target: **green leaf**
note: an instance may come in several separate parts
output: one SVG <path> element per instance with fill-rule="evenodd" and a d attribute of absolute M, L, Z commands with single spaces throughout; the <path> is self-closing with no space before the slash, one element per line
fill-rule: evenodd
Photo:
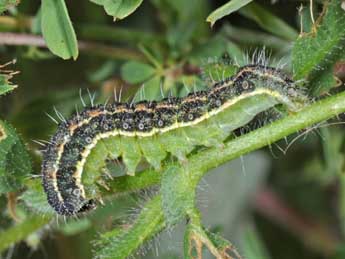
<path fill-rule="evenodd" d="M 33 17 L 31 25 L 31 32 L 34 34 L 42 34 L 42 26 L 41 28 L 42 20 L 42 8 L 40 7 L 37 12 L 35 16 Z"/>
<path fill-rule="evenodd" d="M 253 227 L 246 227 L 244 234 L 243 241 L 243 249 L 245 257 L 245 258 L 250 259 L 269 259 L 268 252 L 267 252 L 262 240 L 260 238 L 258 234 Z"/>
<path fill-rule="evenodd" d="M 151 0 L 152 3 L 158 11 L 160 20 L 161 20 L 166 31 L 165 35 L 169 46 L 170 57 L 176 59 L 185 59 L 184 53 L 189 51 L 193 47 L 193 43 L 197 42 L 201 39 L 208 37 L 209 31 L 207 24 L 202 22 L 209 11 L 209 1 L 203 0 L 191 0 L 187 1 L 183 0 Z M 152 49 L 152 42 L 150 45 Z"/>
<path fill-rule="evenodd" d="M 19 138 L 15 131 L 13 127 L 6 123 L 0 120 L 0 193 L 5 193 L 11 191 L 15 191 L 23 187 L 23 183 L 25 179 L 31 172 L 31 163 L 30 158 L 26 150 L 24 145 Z"/>
<path fill-rule="evenodd" d="M 217 20 L 221 19 L 221 18 L 234 12 L 253 1 L 254 0 L 233 0 L 231 1 L 230 1 L 224 5 L 218 8 L 209 15 L 206 20 L 211 23 L 211 26 L 213 26 Z"/>
<path fill-rule="evenodd" d="M 211 59 L 206 62 L 202 67 L 202 71 L 203 79 L 207 84 L 211 86 L 215 81 L 219 81 L 225 79 L 223 78 L 228 78 L 232 76 L 237 72 L 238 68 L 238 66 L 230 64 L 230 60 L 225 59 L 213 60 Z"/>
<path fill-rule="evenodd" d="M 92 2 L 96 4 L 101 5 L 103 6 L 107 14 L 113 16 L 115 21 L 117 19 L 122 19 L 126 17 L 132 13 L 140 6 L 143 1 L 144 0 L 89 0 Z"/>
<path fill-rule="evenodd" d="M 295 80 L 302 79 L 307 77 L 312 87 L 313 94 L 316 95 L 328 90 L 334 86 L 333 73 L 333 66 L 336 61 L 340 59 L 344 51 L 345 25 L 345 12 L 341 7 L 341 0 L 332 0 L 327 6 L 326 12 L 315 32 L 306 33 L 301 35 L 297 40 L 294 45 L 292 52 L 294 75 Z M 322 85 L 318 82 L 322 81 Z"/>
<path fill-rule="evenodd" d="M 0 95 L 3 95 L 8 93 L 14 90 L 17 86 L 18 85 L 13 85 L 8 82 L 8 78 L 6 78 L 6 75 L 4 75 L 0 74 Z"/>
<path fill-rule="evenodd" d="M 147 64 L 135 61 L 129 61 L 124 64 L 121 68 L 121 75 L 123 79 L 129 83 L 134 84 L 140 83 L 152 77 L 155 72 L 154 68 Z"/>
<path fill-rule="evenodd" d="M 88 78 L 91 82 L 95 83 L 96 82 L 101 82 L 105 80 L 113 75 L 118 66 L 118 63 L 112 60 L 108 60 L 110 61 L 107 61 L 94 71 L 88 74 Z"/>
<path fill-rule="evenodd" d="M 10 81 L 10 80 L 16 73 L 15 71 L 9 70 L 1 70 L 1 68 L 3 68 L 10 64 L 15 62 L 13 61 L 3 65 L 0 65 L 0 96 L 8 93 L 12 91 L 16 88 L 17 88 L 17 85 L 13 85 Z"/>
<path fill-rule="evenodd" d="M 41 24 L 43 36 L 46 42 L 49 49 L 56 55 L 64 59 L 68 59 L 73 57 L 74 61 L 78 56 L 78 46 L 75 32 L 70 19 L 64 0 L 42 0 L 42 11 Z"/>
<path fill-rule="evenodd" d="M 56 214 L 52 207 L 48 204 L 47 197 L 45 193 L 44 192 L 41 180 L 36 178 L 25 182 L 27 189 L 19 196 L 19 200 L 23 201 L 26 207 L 30 209 L 30 211 L 32 211 L 37 214 L 41 214 L 55 216 Z"/>
<path fill-rule="evenodd" d="M 143 86 L 139 89 L 135 95 L 134 100 L 134 101 L 151 100 L 158 100 L 163 97 L 162 96 L 160 86 L 161 88 L 161 77 L 157 76 L 154 76 L 148 80 L 144 82 L 143 81 Z"/>
<path fill-rule="evenodd" d="M 256 3 L 253 3 L 241 9 L 239 12 L 246 17 L 250 19 L 255 21 L 259 26 L 275 35 L 279 36 L 282 38 L 289 40 L 295 40 L 298 36 L 298 34 L 295 29 L 294 29 L 285 22 L 262 7 Z"/>
<path fill-rule="evenodd" d="M 236 48 L 236 45 L 232 43 L 227 39 L 221 35 L 217 35 L 207 41 L 195 46 L 190 54 L 192 59 L 196 61 L 195 62 L 199 61 L 200 63 L 200 59 L 205 59 L 205 57 L 220 57 L 225 54 L 228 50 L 232 50 L 236 52 L 237 54 L 242 51 L 238 48 Z M 230 43 L 233 48 L 228 48 Z M 229 52 L 229 56 L 230 55 L 234 54 Z"/>
<path fill-rule="evenodd" d="M 17 5 L 19 2 L 19 0 L 0 0 L 0 14 L 11 7 Z"/>

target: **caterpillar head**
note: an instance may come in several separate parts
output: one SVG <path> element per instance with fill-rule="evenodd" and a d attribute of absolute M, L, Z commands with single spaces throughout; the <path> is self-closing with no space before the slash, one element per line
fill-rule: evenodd
<path fill-rule="evenodd" d="M 308 101 L 304 85 L 306 81 L 295 81 L 290 78 L 284 71 L 272 67 L 260 65 L 248 65 L 243 67 L 239 70 L 237 78 L 235 80 L 238 84 L 240 83 L 242 92 L 251 90 L 255 87 L 262 87 L 276 91 L 280 92 L 294 103 L 301 104 L 305 105 Z M 248 86 L 249 83 L 251 87 Z"/>
<path fill-rule="evenodd" d="M 89 199 L 91 200 L 87 200 L 78 211 L 77 213 L 80 213 L 87 212 L 96 208 L 97 206 L 96 201 L 93 199 Z"/>

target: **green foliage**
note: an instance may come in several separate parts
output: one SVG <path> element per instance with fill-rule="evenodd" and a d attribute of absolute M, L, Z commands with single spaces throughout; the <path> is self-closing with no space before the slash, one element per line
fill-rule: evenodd
<path fill-rule="evenodd" d="M 218 8 L 214 11 L 207 17 L 207 21 L 211 23 L 211 26 L 213 26 L 217 20 L 218 20 L 224 17 L 225 16 L 237 11 L 238 10 L 244 6 L 253 1 L 251 0 L 244 0 L 246 1 L 240 0 L 230 0 L 229 2 L 222 6 Z"/>
<path fill-rule="evenodd" d="M 16 133 L 13 127 L 5 122 L 0 120 L 0 194 L 13 191 L 16 191 L 23 187 L 23 183 L 26 177 L 30 176 L 31 170 L 31 163 L 30 158 L 26 150 L 24 145 Z"/>
<path fill-rule="evenodd" d="M 89 0 L 92 2 L 103 6 L 107 14 L 113 16 L 114 20 L 121 19 L 123 19 L 132 13 L 140 6 L 143 1 L 144 0 L 115 0 L 111 1 L 107 0 Z"/>
<path fill-rule="evenodd" d="M 0 82 L 1 80 L 0 85 L 1 83 L 0 90 L 0 95 L 3 95 L 14 90 L 16 87 L 16 86 L 9 84 L 8 83 L 3 75 L 0 75 Z"/>
<path fill-rule="evenodd" d="M 141 83 L 147 80 L 151 77 L 152 77 L 155 71 L 154 70 L 151 66 L 146 64 L 135 61 L 129 61 L 124 64 L 121 69 L 121 74 L 123 79 L 128 82 L 134 84 Z"/>
<path fill-rule="evenodd" d="M 9 70 L 3 71 L 3 68 L 7 66 L 9 64 L 4 64 L 6 65 L 0 65 L 0 96 L 3 95 L 4 95 L 14 90 L 17 86 L 12 84 L 10 81 L 10 80 L 16 72 Z"/>
<path fill-rule="evenodd" d="M 17 5 L 19 1 L 20 0 L 0 0 L 0 14 L 11 7 Z"/>
<path fill-rule="evenodd" d="M 322 14 L 310 32 L 303 33 L 295 42 L 292 53 L 293 60 L 294 74 L 295 79 L 309 78 L 308 79 L 314 95 L 317 95 L 328 90 L 335 85 L 335 81 L 333 78 L 333 64 L 342 57 L 344 51 L 345 29 L 345 13 L 341 6 L 341 0 L 334 0 L 329 3 L 325 4 L 324 14 Z"/>
<path fill-rule="evenodd" d="M 8 192 L 17 191 L 24 186 L 24 182 L 25 178 L 29 176 L 31 172 L 31 162 L 30 158 L 22 141 L 15 131 L 13 127 L 4 121 L 0 120 L 0 194 L 6 193 Z M 0 74 L 0 96 L 12 91 L 17 86 L 10 84 L 9 79 L 16 73 L 10 70 L 2 70 L 3 74 Z M 7 64 L 0 67 L 4 68 Z"/>
<path fill-rule="evenodd" d="M 291 40 L 295 40 L 298 36 L 296 30 L 292 28 L 288 24 L 259 5 L 255 3 L 253 3 L 240 10 L 240 13 L 244 16 L 255 21 L 258 25 L 267 31 L 284 39 Z"/>
<path fill-rule="evenodd" d="M 31 179 L 30 181 L 26 181 L 25 183 L 27 188 L 27 190 L 19 196 L 19 200 L 23 201 L 26 208 L 27 208 L 34 213 L 40 215 L 40 214 L 53 216 L 55 212 L 54 211 L 48 203 L 46 197 L 45 193 L 43 192 L 43 188 L 40 181 L 37 180 L 39 179 Z"/>
<path fill-rule="evenodd" d="M 281 59 L 293 73 L 296 80 L 306 81 L 306 86 L 317 98 L 322 93 L 329 93 L 335 85 L 334 64 L 344 59 L 345 15 L 341 0 L 319 1 L 314 1 L 314 15 L 319 17 L 314 25 L 309 6 L 302 13 L 303 32 L 299 37 L 297 3 L 290 10 L 283 0 L 276 5 L 260 2 L 232 0 L 218 8 L 213 1 L 199 0 L 186 1 L 153 0 L 145 2 L 141 0 L 101 0 L 79 1 L 43 0 L 35 17 L 28 16 L 38 8 L 23 1 L 18 8 L 12 7 L 9 15 L 0 17 L 1 39 L 25 46 L 15 47 L 1 46 L 0 51 L 9 60 L 16 56 L 21 74 L 16 82 L 21 88 L 10 95 L 3 96 L 16 88 L 9 82 L 14 73 L 1 66 L 0 84 L 1 112 L 0 135 L 0 253 L 23 240 L 31 247 L 43 243 L 48 232 L 57 232 L 56 248 L 70 252 L 73 258 L 90 258 L 92 249 L 93 258 L 106 259 L 120 259 L 132 256 L 141 257 L 140 252 L 164 230 L 171 231 L 177 223 L 185 222 L 183 251 L 160 254 L 159 258 L 209 258 L 207 253 L 216 258 L 239 258 L 237 250 L 222 234 L 239 244 L 238 249 L 247 259 L 266 258 L 315 258 L 314 254 L 336 258 L 343 258 L 344 245 L 339 233 L 345 234 L 344 134 L 342 125 L 338 131 L 321 124 L 322 144 L 307 139 L 302 143 L 289 139 L 289 135 L 309 127 L 301 136 L 308 136 L 314 125 L 345 112 L 345 94 L 340 89 L 338 94 L 314 102 L 302 104 L 303 108 L 297 112 L 291 111 L 279 120 L 245 134 L 225 135 L 216 139 L 219 120 L 227 130 L 232 131 L 251 122 L 256 115 L 282 102 L 266 96 L 248 98 L 210 120 L 209 124 L 177 130 L 174 134 L 163 134 L 156 138 L 110 137 L 99 142 L 88 157 L 84 169 L 82 179 L 88 197 L 104 202 L 95 211 L 75 219 L 60 220 L 47 202 L 40 178 L 41 148 L 30 140 L 46 138 L 56 129 L 56 125 L 43 116 L 46 112 L 57 120 L 63 120 L 60 114 L 54 114 L 54 107 L 67 117 L 76 110 L 82 110 L 78 94 L 79 88 L 88 88 L 97 93 L 96 103 L 113 102 L 109 97 L 115 90 L 118 98 L 121 88 L 122 100 L 159 100 L 164 95 L 185 96 L 191 90 L 202 89 L 234 74 L 236 68 L 233 64 L 243 65 L 249 63 L 244 53 L 251 54 L 265 45 L 275 67 Z M 230 222 L 235 213 L 239 214 L 236 231 L 227 232 L 228 225 L 206 227 L 209 223 L 204 209 L 198 209 L 199 183 L 211 169 L 285 138 L 289 143 L 286 150 L 293 144 L 293 150 L 287 153 L 283 143 L 278 143 L 288 155 L 273 161 L 273 168 L 267 185 L 283 194 L 289 204 L 278 204 L 282 201 L 275 197 L 263 199 L 253 197 L 254 206 L 243 200 L 238 201 L 243 207 L 230 212 L 225 220 Z M 18 1 L 1 1 L 0 12 L 14 5 Z M 229 191 L 235 183 L 227 182 L 227 189 L 214 190 L 238 197 Z M 83 102 L 90 103 L 87 91 L 81 90 Z M 50 52 L 40 50 L 42 36 Z M 325 207 L 315 205 L 321 203 L 319 196 L 328 201 Z M 134 212 L 123 213 L 133 206 L 141 207 Z M 210 201 L 221 206 L 228 200 Z M 217 30 L 210 28 L 207 21 L 214 25 L 217 21 Z M 108 16 L 124 21 L 113 23 Z M 240 20 L 234 15 L 226 16 L 237 11 L 240 15 Z M 257 212 L 251 218 L 244 215 L 252 213 L 251 209 Z M 48 257 L 56 252 L 49 247 Z M 271 146 L 271 153 L 276 155 L 276 148 Z M 297 250 L 295 240 L 302 240 Z M 14 125 L 23 136 L 16 134 Z M 136 16 L 125 19 L 135 11 Z M 3 32 L 11 32 L 11 39 Z M 60 60 L 74 58 L 74 62 Z M 277 225 L 291 233 L 284 233 Z M 239 230 L 240 241 L 235 239 Z M 243 158 L 243 171 L 247 164 Z M 301 210 L 296 213 L 291 207 Z"/>
<path fill-rule="evenodd" d="M 5 94 L 10 92 L 14 90 L 17 86 L 16 85 L 12 85 L 8 80 L 8 76 L 6 75 L 0 74 L 0 95 L 5 95 Z"/>
<path fill-rule="evenodd" d="M 9 92 L 10 92 L 16 88 L 16 86 L 12 85 L 7 82 L 6 83 L 6 78 L 2 75 L 0 75 L 0 82 L 1 80 L 0 85 L 1 83 L 0 90 L 0 95 L 3 95 Z"/>
<path fill-rule="evenodd" d="M 78 57 L 78 48 L 76 36 L 65 4 L 64 0 L 42 0 L 41 26 L 43 35 L 47 44 L 49 48 L 54 54 L 63 58 L 64 59 L 68 59 L 72 57 L 75 59 Z"/>

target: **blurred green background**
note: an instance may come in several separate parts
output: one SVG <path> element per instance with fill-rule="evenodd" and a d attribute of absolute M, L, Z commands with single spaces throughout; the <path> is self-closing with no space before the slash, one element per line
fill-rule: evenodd
<path fill-rule="evenodd" d="M 89 101 L 88 92 L 95 93 L 97 103 L 104 102 L 123 89 L 123 100 L 132 96 L 145 95 L 146 99 L 161 98 L 161 86 L 165 94 L 184 96 L 187 88 L 203 88 L 210 84 L 210 76 L 201 70 L 227 53 L 230 58 L 241 64 L 245 64 L 246 56 L 265 48 L 274 65 L 280 61 L 287 64 L 285 69 L 291 73 L 291 47 L 300 30 L 299 7 L 304 4 L 302 24 L 307 32 L 310 28 L 309 1 L 255 1 L 256 5 L 243 8 L 219 21 L 211 28 L 206 19 L 210 13 L 227 1 L 195 0 L 147 0 L 132 14 L 123 20 L 114 22 L 105 12 L 103 8 L 88 1 L 67 1 L 68 10 L 80 44 L 80 56 L 75 60 L 63 60 L 55 56 L 45 48 L 38 47 L 41 32 L 38 13 L 40 1 L 24 1 L 0 16 L 0 32 L 16 34 L 23 44 L 16 46 L 16 40 L 12 39 L 12 44 L 1 44 L 7 34 L 0 34 L 0 64 L 16 59 L 16 64 L 8 67 L 19 72 L 11 81 L 19 87 L 14 92 L 0 98 L 0 117 L 13 125 L 28 147 L 33 163 L 33 176 L 40 173 L 40 148 L 33 140 L 48 139 L 57 127 L 46 114 L 54 114 L 54 107 L 67 117 L 77 108 L 81 109 L 80 91 L 85 101 Z M 198 199 L 205 225 L 211 229 L 219 232 L 238 247 L 244 257 L 249 259 L 260 258 L 284 259 L 299 258 L 313 259 L 324 258 L 345 258 L 345 216 L 344 131 L 340 124 L 329 127 L 324 126 L 304 132 L 302 136 L 295 135 L 268 148 L 250 154 L 216 169 L 217 173 L 210 173 L 200 184 Z M 99 234 L 117 224 L 127 224 L 153 191 L 142 192 L 118 197 L 89 217 L 60 223 L 58 229 L 50 230 L 48 226 L 30 235 L 26 240 L 3 252 L 3 258 L 61 258 L 65 259 L 92 258 L 93 242 Z M 176 227 L 163 233 L 139 251 L 135 258 L 181 258 L 184 223 Z M 6 206 L 6 196 L 1 195 L 0 232 L 13 224 Z M 322 10 L 321 1 L 314 1 L 315 14 Z M 37 35 L 31 43 L 28 36 Z M 19 213 L 26 214 L 24 205 Z"/>

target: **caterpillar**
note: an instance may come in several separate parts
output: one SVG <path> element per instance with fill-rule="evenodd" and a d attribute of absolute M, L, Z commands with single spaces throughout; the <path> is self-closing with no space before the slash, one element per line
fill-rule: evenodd
<path fill-rule="evenodd" d="M 121 157 L 127 169 L 128 174 L 133 175 L 139 162 L 144 158 L 150 165 L 159 170 L 161 163 L 169 154 L 181 161 L 187 161 L 186 157 L 196 146 L 219 146 L 235 130 L 249 122 L 258 114 L 279 104 L 283 105 L 290 112 L 296 112 L 306 103 L 307 97 L 294 81 L 278 69 L 260 64 L 252 64 L 238 68 L 234 75 L 223 80 L 216 82 L 206 90 L 193 92 L 182 98 L 173 97 L 165 98 L 160 101 L 140 101 L 136 103 L 117 103 L 106 105 L 98 105 L 87 108 L 61 123 L 43 153 L 42 172 L 42 181 L 48 202 L 59 215 L 72 215 L 84 212 L 96 207 L 96 200 L 88 197 L 85 186 L 82 182 L 82 175 L 91 152 L 101 143 L 107 147 L 109 153 L 104 155 L 104 159 L 108 156 L 115 158 Z M 243 104 L 247 104 L 247 108 L 243 110 Z"/>

